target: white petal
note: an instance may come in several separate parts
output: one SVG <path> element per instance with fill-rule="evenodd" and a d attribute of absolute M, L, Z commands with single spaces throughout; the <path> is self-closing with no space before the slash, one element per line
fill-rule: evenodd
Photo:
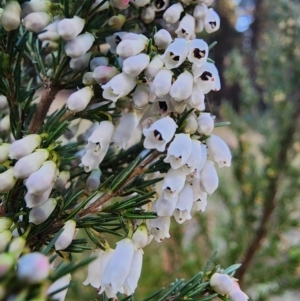
<path fill-rule="evenodd" d="M 200 184 L 201 190 L 202 190 L 210 195 L 211 194 L 218 188 L 219 182 L 218 176 L 215 168 L 213 162 L 207 160 L 200 174 Z"/>
<path fill-rule="evenodd" d="M 171 200 L 178 197 L 178 193 L 183 189 L 185 182 L 186 177 L 182 169 L 177 169 L 175 170 L 171 168 L 167 173 L 163 181 L 162 188 L 164 194 L 164 198 Z"/>
<path fill-rule="evenodd" d="M 231 153 L 226 143 L 219 137 L 215 135 L 211 135 L 206 141 L 207 147 L 208 147 L 209 155 L 213 161 L 214 160 L 217 164 L 218 162 L 219 167 L 221 168 L 225 166 L 230 166 L 231 164 L 231 160 L 232 158 Z"/>
<path fill-rule="evenodd" d="M 187 71 L 185 71 L 179 75 L 176 80 L 173 84 L 170 90 L 170 95 L 177 101 L 181 101 L 189 98 L 192 93 L 193 85 L 193 78 L 192 74 Z"/>

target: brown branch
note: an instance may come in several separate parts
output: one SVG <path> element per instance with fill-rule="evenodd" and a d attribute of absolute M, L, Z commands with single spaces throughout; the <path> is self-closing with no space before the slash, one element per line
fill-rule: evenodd
<path fill-rule="evenodd" d="M 157 151 L 154 151 L 151 155 L 138 166 L 136 167 L 126 181 L 122 184 L 120 188 L 114 192 L 110 191 L 109 191 L 101 197 L 95 202 L 81 212 L 79 214 L 80 217 L 86 216 L 86 215 L 95 213 L 99 212 L 99 206 L 100 206 L 112 198 L 117 196 L 121 194 L 122 193 L 124 188 L 136 177 L 144 172 L 148 164 L 152 162 L 155 158 L 156 158 L 161 154 Z"/>
<path fill-rule="evenodd" d="M 58 84 L 54 82 L 46 81 L 45 84 L 45 90 L 40 102 L 39 103 L 37 109 L 34 114 L 29 127 L 30 133 L 38 133 L 44 122 L 45 118 L 54 99 L 56 95 L 60 88 Z"/>
<path fill-rule="evenodd" d="M 281 145 L 280 151 L 274 160 L 277 164 L 276 169 L 277 171 L 275 176 L 271 177 L 267 177 L 269 184 L 266 190 L 268 194 L 265 199 L 262 217 L 257 231 L 255 236 L 250 243 L 246 251 L 242 264 L 241 268 L 237 271 L 236 276 L 239 280 L 241 284 L 244 279 L 244 277 L 252 262 L 256 254 L 260 249 L 262 241 L 266 236 L 268 232 L 268 227 L 270 219 L 276 207 L 276 203 L 278 188 L 281 177 L 286 169 L 288 164 L 288 153 L 293 143 L 293 137 L 297 129 L 297 121 L 300 115 L 300 109 L 299 104 L 297 109 L 296 107 L 292 117 L 291 117 L 289 126 L 283 136 L 279 145 Z"/>

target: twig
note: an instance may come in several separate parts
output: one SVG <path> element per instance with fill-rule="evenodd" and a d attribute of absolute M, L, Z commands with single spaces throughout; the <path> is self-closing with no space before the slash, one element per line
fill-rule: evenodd
<path fill-rule="evenodd" d="M 121 194 L 124 188 L 137 176 L 143 173 L 147 165 L 160 155 L 159 151 L 154 151 L 151 155 L 138 166 L 134 169 L 132 173 L 128 178 L 121 186 L 119 189 L 114 192 L 110 191 L 109 191 L 101 197 L 95 202 L 81 212 L 79 214 L 80 217 L 87 216 L 85 215 L 96 213 L 99 211 L 99 206 L 100 206 L 112 198 L 117 196 Z"/>

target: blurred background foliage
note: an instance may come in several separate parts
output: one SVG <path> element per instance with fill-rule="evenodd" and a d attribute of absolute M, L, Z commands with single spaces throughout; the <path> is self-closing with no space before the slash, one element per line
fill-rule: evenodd
<path fill-rule="evenodd" d="M 300 300 L 300 149 L 299 131 L 300 97 L 300 1 L 284 0 L 215 0 L 216 8 L 222 19 L 222 25 L 220 31 L 208 37 L 202 38 L 218 42 L 211 55 L 220 71 L 222 82 L 221 92 L 209 94 L 207 98 L 208 106 L 220 120 L 228 120 L 232 125 L 217 131 L 227 142 L 233 151 L 233 164 L 230 169 L 220 170 L 220 185 L 217 194 L 210 198 L 206 213 L 194 213 L 194 218 L 180 226 L 172 222 L 171 237 L 160 244 L 154 242 L 145 249 L 143 272 L 135 300 L 141 300 L 161 287 L 166 286 L 176 278 L 189 278 L 204 267 L 206 259 L 217 249 L 217 260 L 223 267 L 240 261 L 243 265 L 235 276 L 240 279 L 243 290 L 255 301 Z M 73 300 L 97 300 L 97 294 L 92 288 L 74 284 L 66 299 Z M 75 276 L 78 282 L 83 281 L 86 275 L 82 273 Z"/>

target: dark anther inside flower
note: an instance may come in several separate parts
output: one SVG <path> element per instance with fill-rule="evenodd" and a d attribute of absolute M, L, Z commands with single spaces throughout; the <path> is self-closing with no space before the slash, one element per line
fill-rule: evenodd
<path fill-rule="evenodd" d="M 120 37 L 117 35 L 115 38 L 115 42 L 117 46 L 121 41 L 122 41 Z"/>
<path fill-rule="evenodd" d="M 201 50 L 197 48 L 195 48 L 193 52 L 195 58 L 200 59 L 204 57 L 205 57 L 206 52 L 204 51 L 206 50 Z"/>
<path fill-rule="evenodd" d="M 160 132 L 156 130 L 154 130 L 154 133 L 153 131 L 155 139 L 161 141 L 163 140 L 162 136 Z"/>
<path fill-rule="evenodd" d="M 173 54 L 175 53 L 171 52 L 170 53 L 170 57 L 175 61 L 179 61 L 180 58 L 177 54 L 177 56 Z"/>
<path fill-rule="evenodd" d="M 216 22 L 212 22 L 214 21 L 208 23 L 210 24 L 212 28 L 215 28 L 216 26 Z"/>
<path fill-rule="evenodd" d="M 159 102 L 159 106 L 162 111 L 165 112 L 168 110 L 168 106 L 166 102 L 163 102 L 159 101 L 158 104 Z"/>
<path fill-rule="evenodd" d="M 208 81 L 211 77 L 212 79 L 212 73 L 208 72 L 209 71 L 204 71 L 200 76 L 201 80 L 206 81 Z"/>
<path fill-rule="evenodd" d="M 163 7 L 165 4 L 166 3 L 162 0 L 156 0 L 155 2 L 155 6 L 159 9 Z"/>

